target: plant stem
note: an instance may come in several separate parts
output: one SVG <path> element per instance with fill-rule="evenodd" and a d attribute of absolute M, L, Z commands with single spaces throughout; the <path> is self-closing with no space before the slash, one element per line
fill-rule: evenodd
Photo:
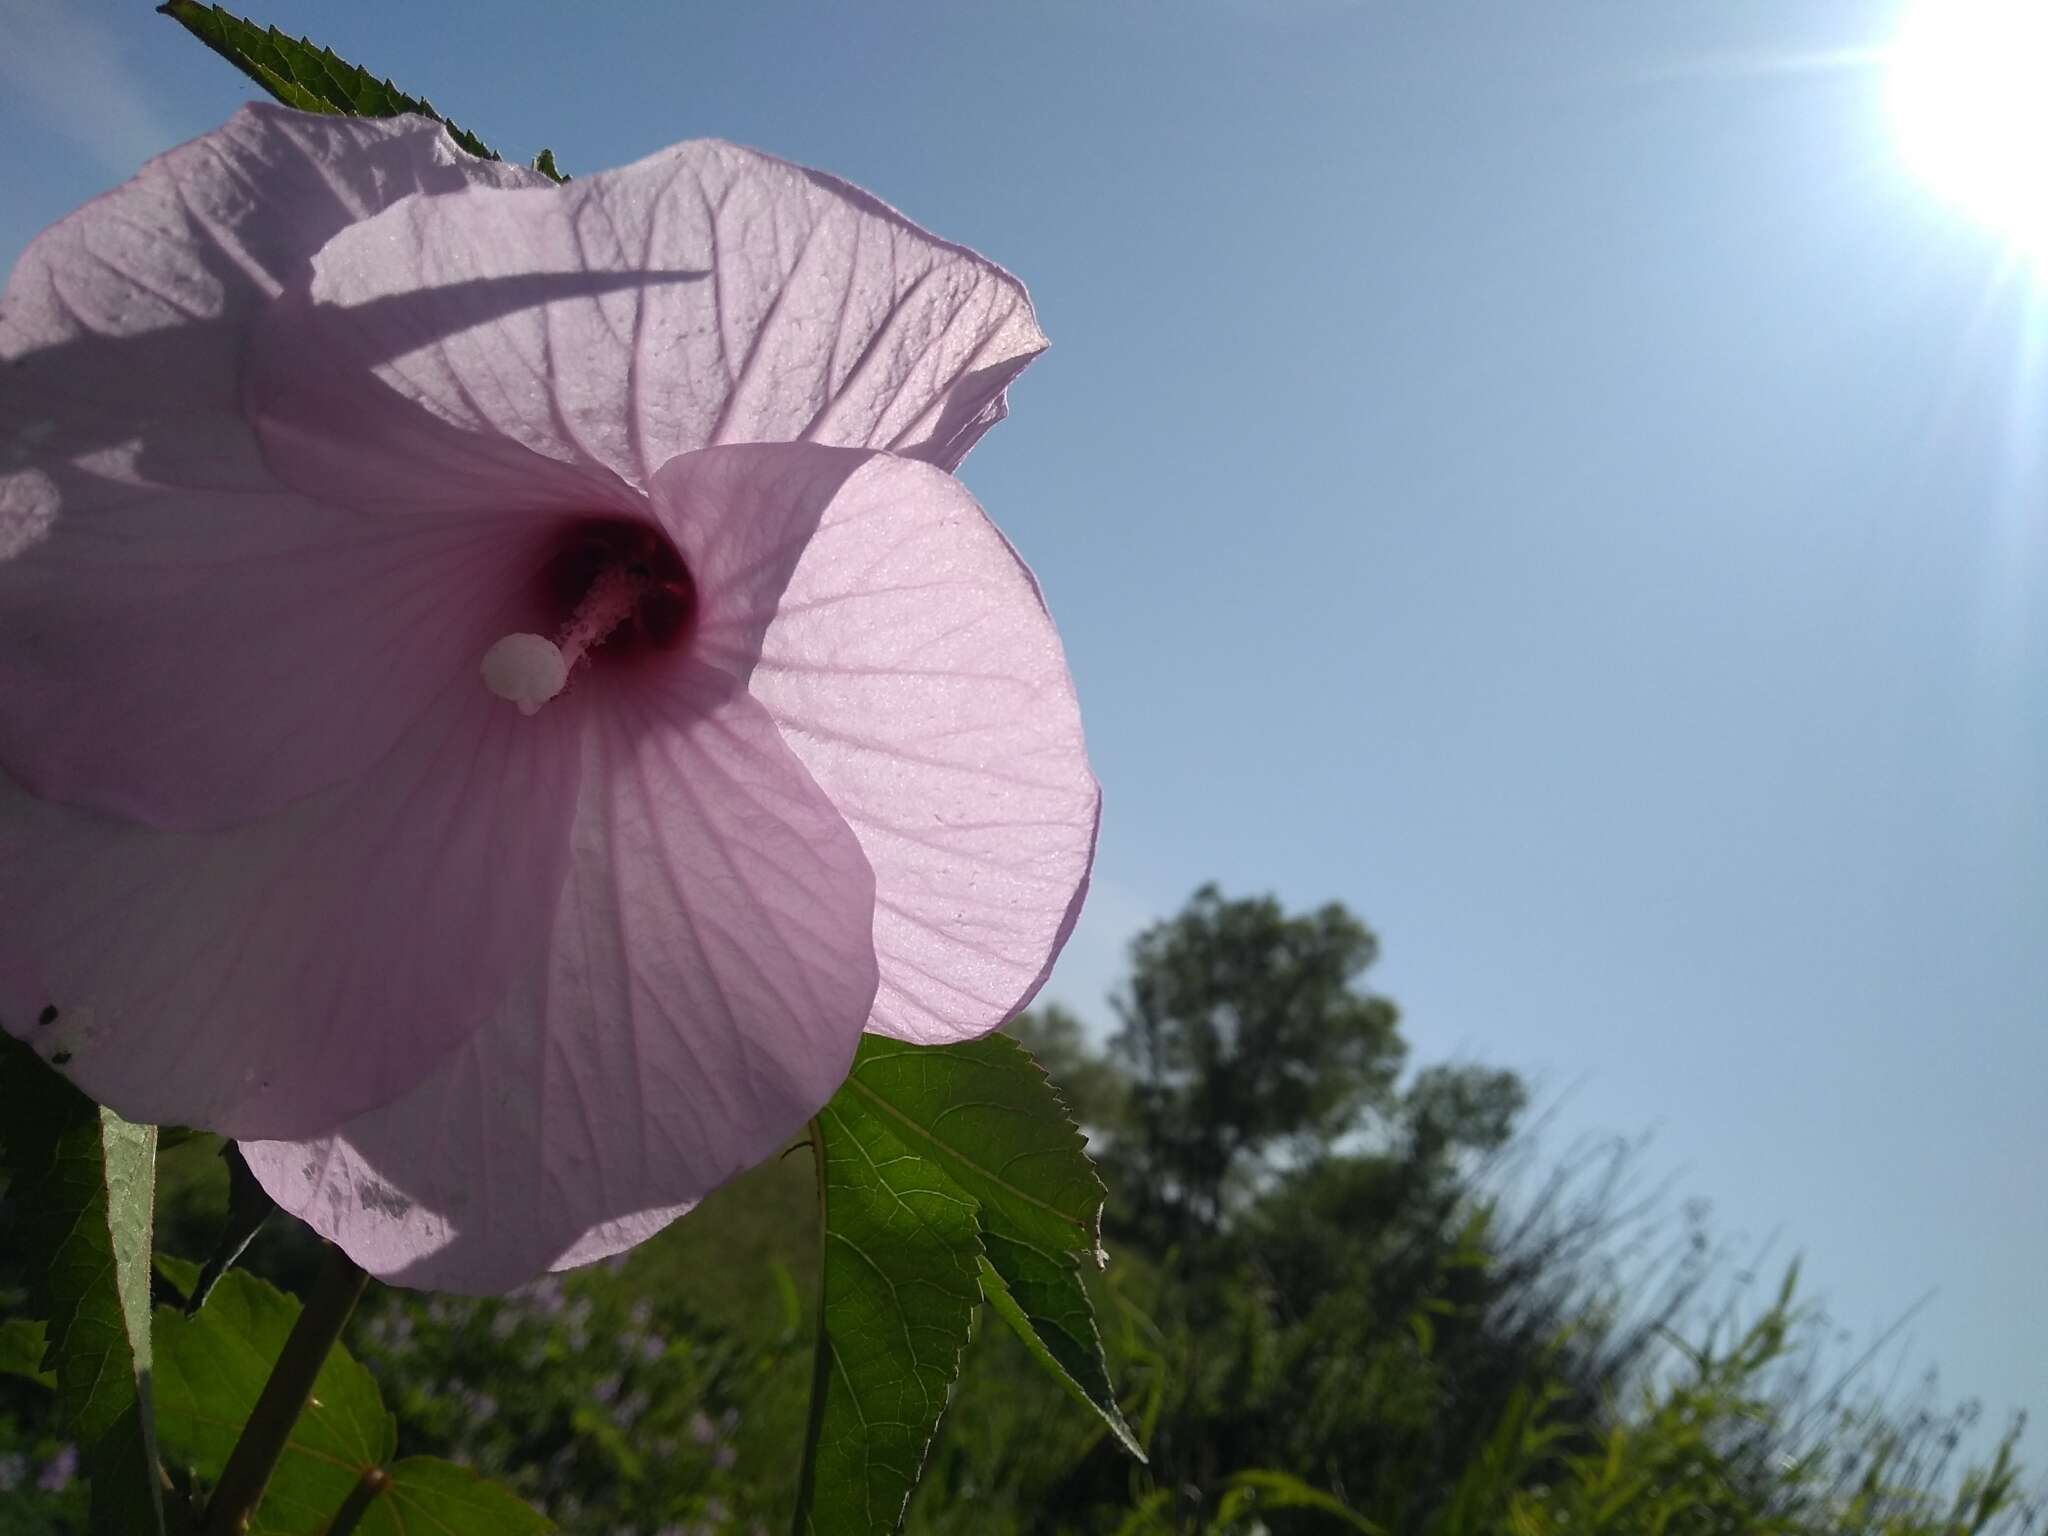
<path fill-rule="evenodd" d="M 351 1536 L 363 1515 L 374 1501 L 390 1484 L 390 1475 L 381 1467 L 372 1467 L 365 1471 L 324 1532 L 322 1536 Z"/>
<path fill-rule="evenodd" d="M 330 1247 L 320 1275 L 223 1470 L 201 1526 L 201 1536 L 243 1536 L 326 1359 L 368 1283 L 368 1275 L 336 1247 Z"/>
<path fill-rule="evenodd" d="M 815 1465 L 823 1423 L 830 1369 L 830 1343 L 826 1317 L 827 1295 L 824 1273 L 828 1257 L 826 1247 L 828 1218 L 826 1165 L 823 1128 L 817 1118 L 810 1123 L 810 1146 L 813 1152 L 817 1187 L 820 1279 L 813 1375 L 792 1530 L 794 1536 L 806 1536 L 810 1521 Z"/>

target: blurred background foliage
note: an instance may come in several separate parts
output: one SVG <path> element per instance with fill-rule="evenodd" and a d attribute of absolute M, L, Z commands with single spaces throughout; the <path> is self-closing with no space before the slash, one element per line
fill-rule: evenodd
<path fill-rule="evenodd" d="M 1643 1187 L 1637 1146 L 1581 1145 L 1543 1163 L 1517 1076 L 1470 1063 L 1409 1063 L 1397 1008 L 1365 985 L 1378 943 L 1342 906 L 1301 913 L 1207 889 L 1135 941 L 1112 1037 L 1100 1044 L 1058 1007 L 1013 1022 L 1085 1125 L 1111 1191 L 1104 1231 L 1113 1263 L 1092 1285 L 1115 1376 L 1150 1459 L 1136 1465 L 1042 1373 L 1007 1329 L 980 1328 L 908 1517 L 916 1536 L 1286 1536 L 1367 1531 L 1442 1536 L 1701 1536 L 1747 1532 L 1914 1536 L 2038 1530 L 2042 1506 L 2016 1459 L 2022 1424 L 1980 1427 L 1976 1408 L 1884 1385 L 1798 1291 L 1796 1269 L 1773 1287 L 1721 1251 L 1700 1212 Z M 482 1301 L 374 1288 L 347 1338 L 399 1414 L 402 1453 L 446 1456 L 507 1482 L 570 1531 L 622 1536 L 780 1536 L 790 1517 L 809 1374 L 817 1240 L 811 1159 L 797 1155 L 758 1168 L 631 1256 Z M 75 1453 L 47 1432 L 48 1390 L 15 1340 L 21 1264 L 0 1198 L 0 1536 L 84 1530 Z M 194 1259 L 213 1249 L 227 1194 L 217 1143 L 196 1136 L 163 1157 L 158 1247 Z M 318 1257 L 305 1229 L 273 1218 L 244 1262 L 303 1293 Z"/>

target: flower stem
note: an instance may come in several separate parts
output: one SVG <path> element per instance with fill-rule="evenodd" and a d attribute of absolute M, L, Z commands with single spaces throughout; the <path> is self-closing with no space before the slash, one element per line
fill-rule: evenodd
<path fill-rule="evenodd" d="M 810 1523 L 816 1466 L 829 1382 L 831 1345 L 827 1330 L 826 1307 L 828 1299 L 824 1277 L 828 1220 L 826 1166 L 823 1127 L 816 1118 L 809 1126 L 809 1144 L 812 1148 L 817 1186 L 820 1280 L 812 1381 L 792 1530 L 793 1536 L 807 1536 Z"/>
<path fill-rule="evenodd" d="M 368 1275 L 336 1247 L 329 1247 L 322 1271 L 227 1462 L 206 1511 L 200 1536 L 243 1536 L 326 1359 L 368 1283 Z"/>

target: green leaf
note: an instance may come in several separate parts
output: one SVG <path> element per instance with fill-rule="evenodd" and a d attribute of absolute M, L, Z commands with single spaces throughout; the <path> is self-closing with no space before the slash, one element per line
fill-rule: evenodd
<path fill-rule="evenodd" d="M 959 1367 L 977 1300 L 985 1296 L 1052 1373 L 1135 1453 L 1138 1445 L 1116 1406 L 1078 1262 L 1082 1254 L 1101 1262 L 1097 1237 L 1104 1191 L 1059 1100 L 1027 1052 L 1005 1036 L 945 1048 L 912 1047 L 874 1037 L 864 1038 L 848 1081 L 812 1124 L 823 1238 L 824 1284 L 810 1420 L 800 1480 L 797 1530 L 805 1536 L 873 1536 L 898 1530 Z"/>
<path fill-rule="evenodd" d="M 57 1428 L 80 1443 L 92 1483 L 91 1530 L 128 1536 L 163 1530 L 151 1390 L 151 1337 L 148 1292 L 156 1142 L 155 1127 L 133 1125 L 93 1103 L 22 1042 L 0 1035 L 0 1144 L 4 1144 L 22 1251 L 46 1261 L 29 1272 L 29 1308 L 46 1317 L 44 1367 L 54 1375 Z"/>
<path fill-rule="evenodd" d="M 201 1264 L 170 1254 L 158 1253 L 154 1259 L 154 1267 L 161 1281 L 183 1302 L 192 1295 L 202 1270 Z"/>
<path fill-rule="evenodd" d="M 1361 1536 L 1386 1536 L 1382 1528 L 1364 1518 L 1339 1499 L 1286 1472 L 1266 1469 L 1248 1469 L 1229 1477 L 1228 1491 L 1220 1502 L 1216 1528 L 1223 1528 L 1231 1521 L 1260 1509 L 1307 1509 L 1330 1515 Z"/>
<path fill-rule="evenodd" d="M 408 1457 L 390 1468 L 390 1482 L 356 1525 L 356 1536 L 539 1536 L 554 1529 L 552 1523 L 511 1492 L 455 1464 L 428 1457 Z"/>
<path fill-rule="evenodd" d="M 1108 1379 L 1086 1294 L 1075 1279 L 1071 1304 L 1041 1305 L 1037 1311 L 1024 1305 L 1001 1273 L 984 1257 L 981 1263 L 984 1296 L 996 1314 L 1008 1323 L 1042 1367 L 1083 1406 L 1097 1412 L 1125 1449 L 1141 1462 L 1147 1459 L 1136 1434 L 1120 1412 Z M 1081 1353 L 1080 1336 L 1084 1330 L 1095 1343 L 1092 1357 Z"/>
<path fill-rule="evenodd" d="M 222 1276 L 202 1310 L 189 1316 L 170 1306 L 157 1310 L 157 1398 L 160 1430 L 165 1453 L 187 1464 L 208 1485 L 217 1480 L 301 1311 L 298 1301 L 246 1271 L 231 1271 Z M 396 1451 L 396 1428 L 368 1371 L 337 1345 L 324 1362 L 307 1405 L 294 1427 L 250 1529 L 254 1536 L 319 1536 L 366 1470 L 382 1467 Z"/>
<path fill-rule="evenodd" d="M 1167 1489 L 1155 1489 L 1145 1494 L 1118 1525 L 1114 1536 L 1174 1536 L 1175 1528 L 1171 1521 L 1171 1505 L 1174 1491 Z"/>
<path fill-rule="evenodd" d="M 549 1522 L 514 1494 L 457 1465 L 417 1456 L 387 1466 L 396 1449 L 396 1427 L 368 1370 L 337 1345 L 330 1351 L 254 1516 L 249 1536 L 321 1536 L 369 1472 L 383 1470 L 382 1486 L 366 1504 L 354 1529 L 361 1536 L 527 1536 L 553 1529 Z M 216 1481 L 301 1312 L 298 1301 L 243 1270 L 222 1274 L 198 1313 L 167 1306 L 158 1311 L 159 1411 L 165 1449 L 207 1485 Z M 196 1278 L 195 1266 L 180 1265 L 184 1279 Z"/>
<path fill-rule="evenodd" d="M 215 5 L 202 4 L 197 0 L 168 0 L 157 8 L 235 66 L 282 104 L 302 111 L 383 118 L 412 112 L 443 122 L 458 145 L 470 153 L 491 161 L 500 157 L 481 140 L 440 115 L 428 101 L 402 93 L 387 79 L 381 79 L 303 38 L 295 39 L 273 27 L 260 27 Z"/>
<path fill-rule="evenodd" d="M 1094 1410 L 1128 1451 L 1142 1461 L 1143 1451 L 1118 1407 L 1079 1263 L 1083 1257 L 1101 1266 L 1100 1220 L 1106 1192 L 1084 1150 L 1085 1141 L 1042 1069 L 1016 1040 L 1002 1034 L 937 1050 L 869 1037 L 846 1088 L 892 1122 L 905 1143 L 943 1168 L 978 1204 L 987 1271 L 984 1288 L 989 1301 L 1047 1370 L 1083 1404 Z"/>
<path fill-rule="evenodd" d="M 56 1374 L 43 1368 L 46 1351 L 45 1326 L 39 1319 L 11 1318 L 0 1324 L 0 1375 L 10 1375 L 30 1380 L 53 1390 L 57 1384 Z"/>
<path fill-rule="evenodd" d="M 843 1090 L 812 1124 L 823 1229 L 823 1293 L 811 1408 L 800 1484 L 797 1529 L 809 1536 L 880 1536 L 898 1529 L 958 1369 L 980 1294 L 977 1273 L 980 1251 L 975 1206 L 941 1170 L 906 1146 L 889 1123 Z"/>

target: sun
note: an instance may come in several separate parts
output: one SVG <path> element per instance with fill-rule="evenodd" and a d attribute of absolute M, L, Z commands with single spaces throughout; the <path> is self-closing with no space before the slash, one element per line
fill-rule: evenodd
<path fill-rule="evenodd" d="M 2000 231 L 2038 261 L 2048 262 L 2048 0 L 1912 0 L 1891 57 L 1888 92 L 1895 130 L 1905 163 L 1939 194 L 1975 218 Z"/>

